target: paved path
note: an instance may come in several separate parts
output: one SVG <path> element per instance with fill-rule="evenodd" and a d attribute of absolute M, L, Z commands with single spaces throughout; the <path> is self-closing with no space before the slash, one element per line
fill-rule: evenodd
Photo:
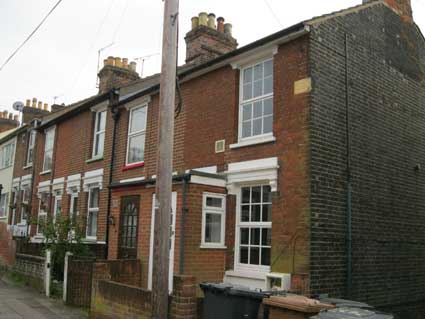
<path fill-rule="evenodd" d="M 0 279 L 0 319 L 82 319 L 88 317 L 81 310 L 67 307 L 59 300 L 48 299 L 39 293 L 30 288 L 19 286 L 4 280 Z"/>

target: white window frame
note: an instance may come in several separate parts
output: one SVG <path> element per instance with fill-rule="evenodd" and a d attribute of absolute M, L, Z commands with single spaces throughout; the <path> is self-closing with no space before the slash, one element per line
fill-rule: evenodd
<path fill-rule="evenodd" d="M 131 137 L 134 137 L 140 135 L 144 135 L 145 137 L 144 143 L 146 146 L 146 131 L 148 112 L 148 104 L 146 103 L 141 105 L 134 107 L 128 109 L 129 113 L 128 128 L 127 141 L 126 162 L 126 166 L 129 165 L 135 165 L 139 164 L 144 163 L 145 155 L 144 153 L 143 156 L 143 160 L 138 162 L 130 163 L 129 162 L 129 154 L 130 148 L 129 150 L 130 145 L 130 141 Z M 144 107 L 146 110 L 145 114 L 146 113 L 144 129 L 139 131 L 133 132 L 131 134 L 131 126 L 132 116 L 133 112 Z"/>
<path fill-rule="evenodd" d="M 78 204 L 78 200 L 79 196 L 78 192 L 73 192 L 70 196 L 70 205 L 69 214 L 72 221 L 74 217 L 73 214 L 75 213 L 73 212 L 75 207 L 74 202 L 75 197 L 77 200 L 77 208 L 75 214 L 75 219 L 78 215 L 79 216 Z"/>
<path fill-rule="evenodd" d="M 40 192 L 40 196 L 38 204 L 38 210 L 37 223 L 37 227 L 36 232 L 37 236 L 43 236 L 43 234 L 41 233 L 39 228 L 40 224 L 40 217 L 45 217 L 45 222 L 47 222 L 47 210 L 41 210 L 41 208 L 42 198 L 43 194 L 46 194 L 48 197 L 48 193 L 41 193 Z M 47 200 L 49 200 L 48 198 L 47 196 Z"/>
<path fill-rule="evenodd" d="M 98 221 L 99 213 L 100 193 L 101 189 L 97 186 L 93 186 L 88 189 L 88 195 L 87 208 L 86 227 L 86 239 L 91 240 L 96 240 L 97 238 L 97 224 L 96 227 L 96 234 L 94 237 L 93 235 L 89 236 L 88 233 L 89 220 L 90 216 L 92 213 L 96 213 L 97 215 L 96 221 Z M 98 207 L 90 208 L 90 203 L 93 189 L 98 189 Z"/>
<path fill-rule="evenodd" d="M 56 217 L 63 214 L 63 203 L 62 194 L 59 194 L 54 196 L 54 201 L 53 218 L 53 222 L 56 222 Z M 57 210 L 58 208 L 58 204 L 59 200 L 61 203 L 61 214 L 58 214 Z"/>
<path fill-rule="evenodd" d="M 93 143 L 92 154 L 92 158 L 99 158 L 103 157 L 104 152 L 104 148 L 106 133 L 106 125 L 107 109 L 105 108 L 106 109 L 102 109 L 95 112 L 95 122 L 94 126 Z M 102 143 L 103 143 L 101 150 L 101 153 L 97 154 L 96 153 L 96 146 L 97 136 L 103 134 L 104 136 Z M 99 122 L 99 117 L 103 116 L 100 114 L 104 113 L 105 119 L 105 127 L 102 129 L 98 130 Z"/>
<path fill-rule="evenodd" d="M 204 192 L 202 202 L 203 200 L 202 209 L 202 229 L 201 248 L 216 248 L 222 249 L 226 248 L 225 243 L 225 236 L 226 214 L 226 195 L 224 194 Z M 221 234 L 220 242 L 214 243 L 206 242 L 205 240 L 206 216 L 208 214 L 213 214 L 221 216 Z M 207 206 L 207 198 L 216 198 L 221 199 L 222 203 L 222 207 L 217 207 Z"/>
<path fill-rule="evenodd" d="M 53 153 L 54 149 L 55 131 L 55 127 L 54 127 L 47 129 L 45 132 L 45 143 L 44 147 L 43 166 L 43 171 L 41 174 L 43 173 L 50 172 L 52 167 L 48 168 L 46 168 L 46 155 L 47 153 L 51 153 L 51 165 L 53 165 Z M 51 134 L 52 141 L 51 146 L 51 148 L 48 148 L 48 135 Z"/>
<path fill-rule="evenodd" d="M 2 193 L 0 199 L 0 203 L 1 201 L 1 197 L 5 196 L 4 204 L 3 202 L 4 207 L 1 207 L 3 211 L 3 213 L 4 214 L 0 215 L 0 219 L 4 219 L 8 217 L 9 209 L 8 201 L 9 199 L 9 193 Z"/>
<path fill-rule="evenodd" d="M 9 142 L 1 147 L 0 150 L 0 169 L 5 169 L 13 165 L 13 159 L 15 144 L 14 142 Z"/>
<path fill-rule="evenodd" d="M 243 144 L 244 142 L 250 144 L 250 142 L 254 143 L 257 141 L 260 143 L 274 140 L 273 133 L 273 125 L 272 123 L 272 132 L 246 137 L 242 137 L 243 123 L 243 105 L 250 103 L 254 104 L 254 103 L 259 101 L 263 101 L 267 99 L 272 98 L 273 109 L 272 114 L 272 119 L 274 124 L 274 80 L 275 76 L 273 67 L 273 78 L 272 85 L 273 89 L 271 93 L 263 95 L 246 100 L 244 100 L 243 96 L 244 92 L 243 88 L 244 84 L 243 79 L 245 70 L 254 67 L 259 64 L 263 64 L 269 61 L 271 61 L 274 66 L 274 61 L 273 57 L 267 57 L 245 65 L 240 68 L 239 94 L 238 131 L 238 143 Z M 263 88 L 264 86 L 264 75 L 263 77 Z"/>
<path fill-rule="evenodd" d="M 34 151 L 36 136 L 37 132 L 35 130 L 31 130 L 29 134 L 28 146 L 27 153 L 26 164 L 28 167 L 32 166 L 34 158 Z M 30 153 L 32 150 L 32 158 L 30 162 Z"/>
<path fill-rule="evenodd" d="M 21 189 L 22 191 L 21 206 L 20 213 L 20 223 L 26 223 L 26 220 L 28 220 L 24 217 L 23 208 L 24 205 L 26 206 L 26 210 L 28 209 L 29 200 L 25 200 L 26 194 L 28 192 L 30 192 L 30 189 L 26 187 L 25 187 Z M 26 211 L 25 212 L 25 216 L 26 215 L 30 212 Z"/>
<path fill-rule="evenodd" d="M 269 273 L 271 269 L 271 264 L 270 266 L 258 265 L 253 265 L 240 263 L 240 229 L 245 227 L 265 228 L 269 228 L 272 232 L 272 222 L 241 222 L 241 210 L 242 192 L 242 188 L 248 187 L 267 186 L 271 185 L 264 183 L 251 183 L 249 184 L 240 185 L 236 194 L 236 208 L 235 237 L 235 242 L 234 267 L 235 271 L 244 271 L 265 273 Z M 270 252 L 273 246 L 271 244 Z M 263 203 L 262 200 L 261 198 L 261 203 Z M 259 256 L 261 263 L 261 255 L 260 258 Z M 261 242 L 261 235 L 260 240 Z"/>

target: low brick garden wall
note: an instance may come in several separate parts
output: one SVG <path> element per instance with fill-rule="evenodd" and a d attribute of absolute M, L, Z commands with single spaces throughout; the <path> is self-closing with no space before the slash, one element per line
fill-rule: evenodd
<path fill-rule="evenodd" d="M 151 291 L 146 290 L 139 287 L 131 286 L 115 282 L 108 280 L 100 279 L 93 281 L 93 285 L 90 316 L 91 319 L 151 319 Z M 169 319 L 197 319 L 196 279 L 191 276 L 174 276 L 174 290 L 170 298 L 169 315 Z"/>
<path fill-rule="evenodd" d="M 68 274 L 66 300 L 66 304 L 74 306 L 85 307 L 89 307 L 91 302 L 93 280 L 105 279 L 113 281 L 117 283 L 125 284 L 135 286 L 141 286 L 141 265 L 140 260 L 96 260 L 92 258 L 83 258 L 76 256 L 70 256 L 68 264 Z"/>
<path fill-rule="evenodd" d="M 43 257 L 33 255 L 21 254 L 16 254 L 15 260 L 15 264 L 12 269 L 15 273 L 25 276 L 29 284 L 33 287 L 40 291 L 44 291 L 45 271 L 45 258 Z"/>

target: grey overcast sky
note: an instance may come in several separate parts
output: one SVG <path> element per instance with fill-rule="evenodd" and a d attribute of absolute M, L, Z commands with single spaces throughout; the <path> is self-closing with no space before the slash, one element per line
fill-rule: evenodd
<path fill-rule="evenodd" d="M 160 71 L 160 58 L 163 0 L 64 0 L 35 35 L 0 73 L 0 110 L 11 110 L 13 102 L 35 97 L 51 105 L 56 97 L 56 102 L 69 104 L 97 93 L 96 81 L 98 50 L 112 43 L 115 44 L 101 52 L 101 60 L 110 55 L 132 59 L 157 54 L 145 59 L 143 75 L 148 75 Z M 275 0 L 180 0 L 180 39 L 179 48 L 180 64 L 184 62 L 185 50 L 184 35 L 190 30 L 190 18 L 202 11 L 211 12 L 224 17 L 226 21 L 233 24 L 233 33 L 240 46 L 245 45 L 267 35 L 306 19 L 359 4 L 363 0 L 299 0 L 295 1 Z M 0 40 L 0 65 L 28 35 L 58 0 L 0 0 Z M 425 0 L 412 0 L 415 21 L 425 33 Z M 138 71 L 141 72 L 141 60 L 138 60 Z"/>

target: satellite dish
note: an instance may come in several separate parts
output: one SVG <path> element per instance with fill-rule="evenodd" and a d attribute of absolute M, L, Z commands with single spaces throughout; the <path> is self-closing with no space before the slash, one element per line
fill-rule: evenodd
<path fill-rule="evenodd" d="M 22 111 L 24 107 L 24 103 L 23 103 L 19 101 L 18 101 L 14 103 L 13 104 L 12 106 L 15 111 L 19 111 L 20 112 Z"/>

